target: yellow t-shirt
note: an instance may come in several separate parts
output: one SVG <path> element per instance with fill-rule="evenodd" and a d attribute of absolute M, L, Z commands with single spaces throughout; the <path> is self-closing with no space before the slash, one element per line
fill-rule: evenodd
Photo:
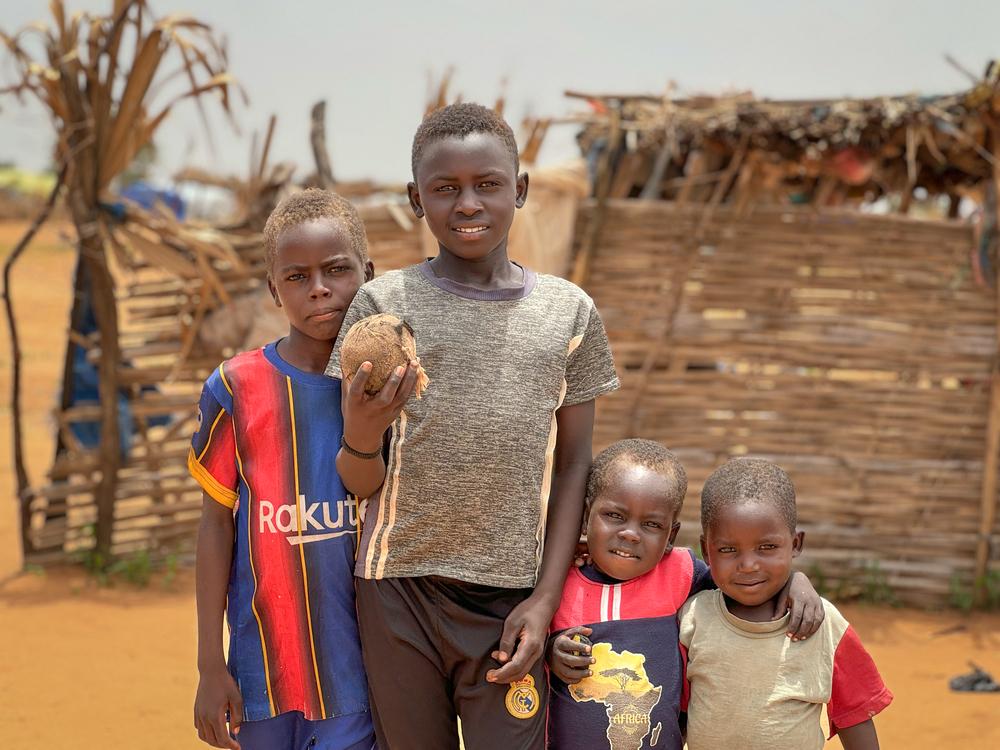
<path fill-rule="evenodd" d="M 818 632 L 804 641 L 793 641 L 785 635 L 789 616 L 776 621 L 758 623 L 738 619 L 727 610 L 721 590 L 704 591 L 691 598 L 681 610 L 680 641 L 688 659 L 686 674 L 690 687 L 687 742 L 689 750 L 717 750 L 724 747 L 745 750 L 821 750 L 825 742 L 820 722 L 821 708 L 827 703 L 832 731 L 862 723 L 886 707 L 893 698 L 848 622 L 830 602 L 823 600 L 826 616 Z"/>

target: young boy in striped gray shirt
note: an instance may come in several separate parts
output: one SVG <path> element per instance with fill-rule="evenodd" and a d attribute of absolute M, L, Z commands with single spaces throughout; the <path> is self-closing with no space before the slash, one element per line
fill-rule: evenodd
<path fill-rule="evenodd" d="M 456 104 L 434 112 L 422 122 L 413 141 L 410 201 L 417 218 L 425 218 L 440 247 L 436 257 L 416 266 L 386 274 L 361 288 L 350 308 L 326 373 L 340 378 L 339 348 L 343 335 L 359 318 L 387 312 L 406 320 L 415 331 L 418 355 L 432 382 L 420 400 L 411 399 L 418 365 L 399 368 L 375 397 L 363 393 L 370 365 L 354 373 L 343 402 L 344 436 L 336 466 L 348 490 L 368 499 L 356 568 L 359 620 L 379 745 L 396 750 L 457 747 L 455 716 L 461 716 L 466 749 L 544 748 L 547 689 L 541 655 L 580 531 L 586 481 L 591 455 L 595 398 L 619 387 L 603 324 L 591 298 L 570 282 L 521 267 L 507 258 L 507 238 L 515 210 L 525 205 L 529 175 L 519 172 L 517 146 L 510 126 L 490 110 L 475 104 Z"/>

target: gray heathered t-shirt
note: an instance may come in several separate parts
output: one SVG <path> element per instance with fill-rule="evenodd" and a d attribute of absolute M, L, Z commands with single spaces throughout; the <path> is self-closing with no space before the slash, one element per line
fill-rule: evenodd
<path fill-rule="evenodd" d="M 340 378 L 339 354 L 342 337 L 361 317 L 386 312 L 406 320 L 415 331 L 417 353 L 431 381 L 421 400 L 411 398 L 392 428 L 385 485 L 366 505 L 355 573 L 365 578 L 436 575 L 497 587 L 533 587 L 541 556 L 556 437 L 555 411 L 561 406 L 582 403 L 619 387 L 603 324 L 592 300 L 572 282 L 524 269 L 524 287 L 486 292 L 435 276 L 428 262 L 399 271 L 389 272 L 362 287 L 348 310 L 326 374 Z"/>

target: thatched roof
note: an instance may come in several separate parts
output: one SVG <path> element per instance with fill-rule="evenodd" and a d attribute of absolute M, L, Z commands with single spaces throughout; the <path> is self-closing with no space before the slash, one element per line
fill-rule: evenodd
<path fill-rule="evenodd" d="M 640 95 L 567 93 L 589 102 L 589 111 L 579 116 L 584 126 L 578 137 L 583 154 L 595 157 L 614 141 L 613 197 L 637 196 L 646 188 L 646 197 L 677 198 L 687 177 L 694 185 L 711 183 L 709 176 L 730 164 L 737 153 L 753 174 L 740 179 L 761 193 L 777 192 L 798 202 L 815 201 L 821 179 L 828 178 L 823 191 L 825 199 L 842 192 L 842 197 L 871 198 L 893 193 L 904 194 L 923 186 L 931 195 L 963 193 L 992 175 L 993 153 L 1000 145 L 990 129 L 1000 126 L 1000 64 L 991 63 L 983 79 L 966 91 L 946 96 L 903 96 L 862 99 L 773 101 L 746 94 L 678 99 Z"/>

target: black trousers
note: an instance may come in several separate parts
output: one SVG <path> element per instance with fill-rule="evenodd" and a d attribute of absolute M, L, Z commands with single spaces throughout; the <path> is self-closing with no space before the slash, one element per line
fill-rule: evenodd
<path fill-rule="evenodd" d="M 542 658 L 532 668 L 528 678 L 511 686 L 486 682 L 486 671 L 501 666 L 489 656 L 498 646 L 506 616 L 531 593 L 531 589 L 503 589 L 432 576 L 414 578 L 356 579 L 360 632 L 371 697 L 373 719 L 380 750 L 453 750 L 458 747 L 456 716 L 462 719 L 462 733 L 466 750 L 544 750 L 548 688 Z"/>

